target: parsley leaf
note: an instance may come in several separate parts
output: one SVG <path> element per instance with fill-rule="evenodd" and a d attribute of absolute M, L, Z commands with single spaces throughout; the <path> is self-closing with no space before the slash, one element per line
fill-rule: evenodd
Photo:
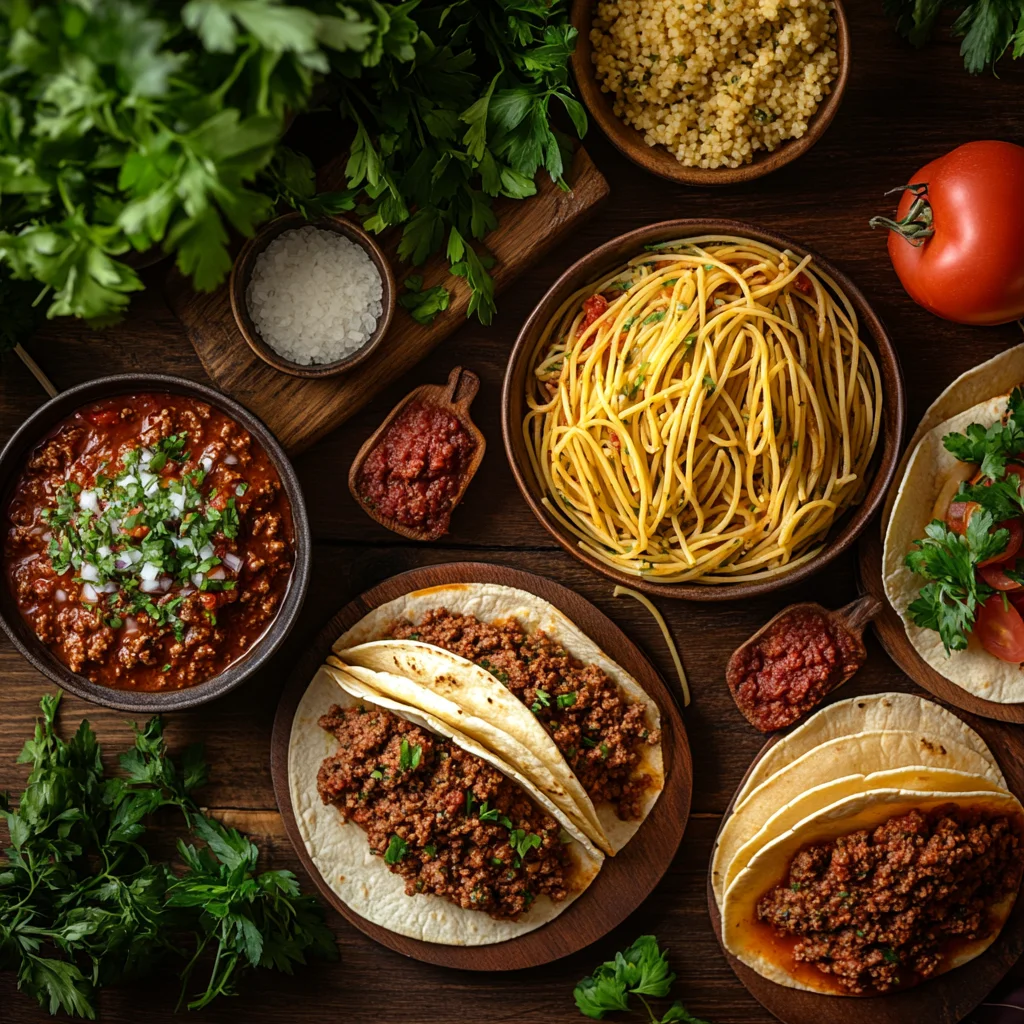
<path fill-rule="evenodd" d="M 392 835 L 387 848 L 384 854 L 384 860 L 386 864 L 393 865 L 402 860 L 405 856 L 408 850 L 408 843 L 403 839 L 397 835 Z"/>

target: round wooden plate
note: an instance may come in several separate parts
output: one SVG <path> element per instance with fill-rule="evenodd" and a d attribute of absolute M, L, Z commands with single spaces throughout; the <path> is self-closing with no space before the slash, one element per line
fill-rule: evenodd
<path fill-rule="evenodd" d="M 923 688 L 935 696 L 965 711 L 988 718 L 1024 725 L 1024 704 L 999 703 L 976 696 L 939 674 L 918 653 L 908 638 L 901 619 L 886 597 L 881 575 L 883 547 L 880 532 L 873 527 L 862 536 L 858 551 L 858 564 L 861 589 L 879 599 L 884 608 L 873 620 L 874 629 L 884 649 L 902 670 Z"/>
<path fill-rule="evenodd" d="M 402 954 L 437 965 L 468 970 L 499 971 L 535 967 L 574 953 L 606 934 L 634 911 L 653 890 L 669 867 L 680 845 L 689 813 L 692 788 L 692 763 L 686 732 L 672 693 L 644 655 L 613 622 L 585 599 L 547 578 L 501 566 L 478 563 L 452 563 L 413 570 L 384 581 L 345 606 L 324 628 L 288 680 L 275 715 L 271 752 L 271 767 L 276 798 L 290 842 L 324 899 L 358 929 L 378 942 Z M 312 863 L 297 828 L 287 780 L 287 752 L 292 720 L 300 699 L 337 637 L 372 609 L 411 591 L 458 582 L 483 582 L 515 587 L 535 594 L 557 606 L 642 684 L 661 712 L 666 776 L 664 789 L 646 821 L 628 845 L 616 857 L 607 857 L 601 871 L 585 894 L 551 923 L 518 938 L 490 946 L 462 947 L 430 943 L 398 935 L 357 915 L 333 892 Z"/>
<path fill-rule="evenodd" d="M 885 996 L 863 997 L 830 996 L 787 988 L 769 981 L 744 965 L 721 947 L 735 974 L 753 996 L 784 1024 L 914 1024 L 957 1024 L 972 1010 L 980 1004 L 1024 952 L 1024 899 L 1018 898 L 1010 917 L 996 941 L 984 954 L 965 965 L 911 989 Z M 959 714 L 961 718 L 979 733 L 990 747 L 1005 775 L 1009 789 L 1019 797 L 1024 796 L 1024 734 L 1010 726 L 968 714 Z M 721 917 L 715 900 L 709 867 L 707 886 L 708 906 L 716 937 L 722 945 Z M 776 736 L 766 744 L 751 765 L 751 770 L 780 737 Z M 723 825 L 732 809 L 735 795 L 723 819 Z"/>

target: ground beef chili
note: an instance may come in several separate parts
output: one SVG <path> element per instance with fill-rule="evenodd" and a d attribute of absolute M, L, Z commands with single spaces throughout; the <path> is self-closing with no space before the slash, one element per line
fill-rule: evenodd
<path fill-rule="evenodd" d="M 414 400 L 401 411 L 365 459 L 357 475 L 356 489 L 361 501 L 379 514 L 412 529 L 423 530 L 439 536 L 447 532 L 451 516 L 476 447 L 474 439 L 455 415 L 446 409 Z"/>
<path fill-rule="evenodd" d="M 458 615 L 439 609 L 426 613 L 420 625 L 399 622 L 391 625 L 389 635 L 399 639 L 416 639 L 445 649 L 485 668 L 531 709 L 550 734 L 593 802 L 613 802 L 621 819 L 639 819 L 644 795 L 652 780 L 646 775 L 636 773 L 643 744 L 658 744 L 661 734 L 646 727 L 644 704 L 626 702 L 615 683 L 597 666 L 581 664 L 542 631 L 528 636 L 515 621 L 487 625 L 470 615 Z"/>
<path fill-rule="evenodd" d="M 30 454 L 6 511 L 4 557 L 7 580 L 24 620 L 66 666 L 100 684 L 121 689 L 160 691 L 187 687 L 213 677 L 251 648 L 272 621 L 288 585 L 295 550 L 291 511 L 278 474 L 265 451 L 242 426 L 220 411 L 190 397 L 168 394 L 137 394 L 107 399 L 82 408 L 55 428 Z"/>
<path fill-rule="evenodd" d="M 1007 818 L 987 816 L 952 805 L 925 814 L 917 810 L 889 820 L 872 831 L 861 830 L 835 841 L 807 847 L 793 859 L 783 883 L 768 891 L 757 904 L 757 916 L 781 935 L 796 937 L 793 958 L 833 977 L 840 987 L 851 994 L 880 993 L 914 984 L 933 975 L 957 945 L 988 935 L 992 926 L 989 909 L 1019 886 L 1023 857 L 1021 840 Z"/>
<path fill-rule="evenodd" d="M 864 643 L 834 620 L 811 609 L 797 608 L 777 618 L 755 641 L 740 648 L 729 661 L 726 671 L 726 681 L 740 710 L 754 727 L 764 733 L 790 726 L 811 711 L 834 688 L 851 677 L 866 660 Z"/>
<path fill-rule="evenodd" d="M 323 761 L 316 781 L 322 802 L 336 806 L 345 820 L 352 821 L 366 832 L 370 850 L 405 880 L 406 894 L 426 893 L 440 896 L 464 908 L 482 911 L 497 919 L 517 919 L 543 894 L 555 901 L 565 900 L 571 889 L 571 861 L 559 823 L 537 806 L 521 788 L 483 760 L 464 751 L 460 746 L 369 703 L 343 709 L 335 705 L 318 723 L 338 740 L 338 751 Z"/>

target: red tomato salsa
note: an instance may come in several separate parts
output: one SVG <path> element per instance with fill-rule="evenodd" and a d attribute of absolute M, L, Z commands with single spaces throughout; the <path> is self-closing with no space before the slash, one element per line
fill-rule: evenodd
<path fill-rule="evenodd" d="M 850 677 L 866 660 L 866 651 L 861 641 L 827 616 L 808 608 L 796 608 L 776 619 L 751 645 L 745 645 L 732 656 L 726 670 L 726 681 L 740 710 L 755 728 L 768 732 L 787 727 L 806 715 L 835 687 Z"/>
<path fill-rule="evenodd" d="M 472 460 L 477 444 L 456 415 L 441 407 L 414 400 L 403 409 L 387 429 L 364 461 L 357 476 L 356 489 L 361 501 L 381 515 L 412 529 L 422 530 L 439 536 L 447 532 L 452 511 L 459 498 L 463 480 Z"/>
<path fill-rule="evenodd" d="M 103 686 L 155 692 L 189 687 L 217 675 L 249 650 L 273 621 L 288 586 L 295 552 L 292 514 L 278 474 L 265 451 L 244 428 L 222 412 L 190 397 L 169 394 L 140 394 L 107 399 L 82 408 L 60 424 L 30 453 L 6 511 L 4 561 L 7 580 L 25 622 L 68 668 Z"/>

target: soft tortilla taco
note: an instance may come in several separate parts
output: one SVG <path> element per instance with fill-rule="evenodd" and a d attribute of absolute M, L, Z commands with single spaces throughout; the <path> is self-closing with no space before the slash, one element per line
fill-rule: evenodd
<path fill-rule="evenodd" d="M 540 927 L 565 910 L 595 878 L 604 859 L 572 822 L 516 769 L 484 747 L 434 717 L 388 699 L 347 674 L 322 668 L 308 687 L 293 717 L 288 753 L 288 774 L 291 800 L 302 839 L 323 880 L 353 910 L 370 921 L 404 936 L 449 945 L 481 945 L 502 942 Z"/>
<path fill-rule="evenodd" d="M 622 848 L 649 814 L 665 783 L 658 707 L 637 682 L 552 604 L 522 590 L 490 584 L 469 583 L 419 590 L 378 607 L 338 638 L 331 664 L 379 673 L 372 685 L 461 729 L 511 760 L 541 790 L 547 784 L 513 752 L 517 746 L 531 750 L 575 806 L 575 812 L 563 802 L 558 805 L 598 847 L 611 854 Z"/>
<path fill-rule="evenodd" d="M 1017 387 L 964 410 L 924 432 L 912 453 L 898 490 L 884 538 L 883 580 L 887 597 L 903 621 L 908 638 L 922 658 L 941 675 L 979 697 L 1001 703 L 1024 702 L 1024 617 L 1024 550 L 1024 393 Z"/>
<path fill-rule="evenodd" d="M 787 987 L 836 995 L 876 995 L 905 988 L 958 967 L 983 953 L 995 940 L 1010 914 L 1020 885 L 1024 810 L 1012 794 L 987 790 L 942 792 L 888 788 L 858 792 L 811 814 L 759 849 L 726 889 L 722 911 L 723 941 L 728 951 L 765 978 Z"/>

